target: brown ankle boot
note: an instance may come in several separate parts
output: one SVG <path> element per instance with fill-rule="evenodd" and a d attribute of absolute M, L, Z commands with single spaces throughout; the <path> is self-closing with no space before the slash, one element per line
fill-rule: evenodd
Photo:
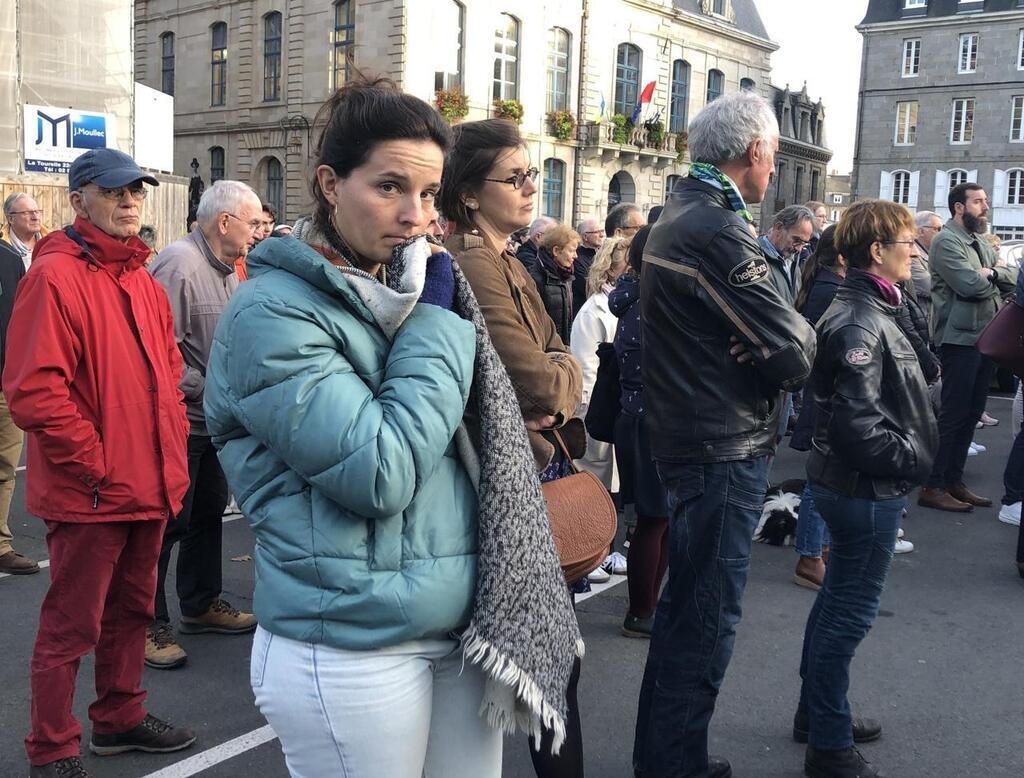
<path fill-rule="evenodd" d="M 973 506 L 956 498 L 944 489 L 929 487 L 921 487 L 917 505 L 938 510 L 963 513 L 973 511 Z"/>
<path fill-rule="evenodd" d="M 815 591 L 820 590 L 825 574 L 825 564 L 821 557 L 807 557 L 801 556 L 795 569 L 793 577 L 793 581 L 798 585 Z"/>
<path fill-rule="evenodd" d="M 992 504 L 992 500 L 975 494 L 966 487 L 963 482 L 958 482 L 947 486 L 948 493 L 958 500 L 979 507 L 990 507 Z"/>

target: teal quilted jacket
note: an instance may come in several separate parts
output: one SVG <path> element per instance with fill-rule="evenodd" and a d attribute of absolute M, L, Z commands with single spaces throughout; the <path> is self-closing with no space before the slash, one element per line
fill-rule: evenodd
<path fill-rule="evenodd" d="M 264 241 L 248 258 L 249 278 L 233 295 L 217 327 L 206 378 L 205 409 L 208 426 L 232 490 L 256 534 L 254 611 L 263 628 L 288 638 L 353 650 L 374 649 L 414 639 L 443 636 L 468 624 L 476 576 L 476 494 L 451 440 L 463 416 L 472 380 L 475 345 L 473 326 L 449 310 L 417 303 L 390 341 L 341 271 L 299 240 L 285 238 Z"/>

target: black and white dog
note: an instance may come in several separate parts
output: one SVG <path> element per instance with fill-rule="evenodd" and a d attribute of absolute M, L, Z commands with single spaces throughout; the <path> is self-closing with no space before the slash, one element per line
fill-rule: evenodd
<path fill-rule="evenodd" d="M 756 541 L 778 546 L 787 546 L 792 544 L 795 539 L 800 502 L 806 481 L 799 479 L 791 479 L 767 490 L 761 517 L 753 537 Z"/>

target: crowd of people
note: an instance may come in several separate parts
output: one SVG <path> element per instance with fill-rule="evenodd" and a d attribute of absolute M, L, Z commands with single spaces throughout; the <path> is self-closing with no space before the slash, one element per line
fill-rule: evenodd
<path fill-rule="evenodd" d="M 585 651 L 574 611 L 575 595 L 616 573 L 629 579 L 622 635 L 651 641 L 637 705 L 632 767 L 641 778 L 730 776 L 729 761 L 708 754 L 708 726 L 731 658 L 751 554 L 778 444 L 809 452 L 796 532 L 796 582 L 818 592 L 806 622 L 792 737 L 807 746 L 804 771 L 817 778 L 880 777 L 855 745 L 881 737 L 881 723 L 850 713 L 849 664 L 875 618 L 893 554 L 914 549 L 900 530 L 908 495 L 920 485 L 920 506 L 954 512 L 992 505 L 962 480 L 976 425 L 996 422 L 983 412 L 993 367 L 974 345 L 1006 295 L 1023 283 L 986 240 L 987 193 L 975 183 L 950 190 L 950 221 L 880 200 L 859 200 L 832 226 L 821 202 L 786 207 L 759 236 L 750 207 L 765 197 L 780 136 L 772 108 L 752 92 L 720 97 L 695 117 L 688 131 L 692 165 L 662 209 L 622 203 L 572 226 L 535 214 L 536 174 L 516 125 L 498 118 L 448 126 L 433 107 L 379 79 L 346 85 L 322 107 L 312 190 L 315 211 L 288 228 L 244 182 L 220 180 L 203 193 L 188 233 L 155 253 L 140 237 L 142 202 L 156 181 L 119 150 L 93 149 L 72 162 L 67 181 L 75 222 L 45 235 L 39 207 L 25 192 L 6 199 L 7 242 L 0 250 L 3 391 L 0 409 L 0 570 L 35 573 L 40 565 L 13 550 L 7 520 L 24 433 L 28 437 L 26 507 L 46 522 L 50 577 L 31 663 L 31 730 L 25 742 L 33 778 L 85 778 L 80 725 L 70 711 L 80 659 L 94 651 L 97 699 L 89 708 L 92 753 L 172 752 L 193 746 L 198 735 L 147 712 L 143 666 L 167 670 L 187 663 L 177 633 L 254 634 L 250 679 L 257 706 L 276 731 L 292 776 L 500 776 L 504 735 L 521 732 L 539 778 L 584 776 L 584 748 L 577 691 Z M 578 469 L 592 472 L 616 499 L 627 532 L 590 574 L 567 581 L 553 536 L 543 489 Z M 240 611 L 222 597 L 222 516 L 233 496 L 255 534 L 254 614 Z M 1019 525 L 1024 481 L 1024 438 L 1019 435 L 1007 466 L 1001 520 Z M 179 623 L 173 627 L 164 584 L 175 544 Z M 1024 577 L 1024 534 L 1016 558 Z"/>

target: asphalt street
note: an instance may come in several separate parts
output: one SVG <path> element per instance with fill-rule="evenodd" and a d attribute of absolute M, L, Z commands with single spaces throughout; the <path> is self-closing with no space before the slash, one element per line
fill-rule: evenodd
<path fill-rule="evenodd" d="M 883 721 L 884 738 L 862 750 L 891 777 L 1024 776 L 1024 695 L 1021 682 L 1024 654 L 1024 585 L 1013 563 L 1017 529 L 997 522 L 997 507 L 959 516 L 921 509 L 912 502 L 904 530 L 918 549 L 895 560 L 877 623 L 855 658 L 850 696 L 855 710 Z M 802 775 L 803 748 L 790 741 L 789 730 L 798 688 L 798 664 L 803 628 L 814 594 L 791 583 L 795 551 L 756 544 L 735 653 L 711 728 L 711 751 L 731 759 L 737 778 L 795 778 Z M 84 756 L 89 773 L 100 778 L 287 776 L 279 745 L 255 708 L 248 682 L 249 637 L 181 636 L 190 660 L 180 671 L 145 671 L 151 713 L 196 728 L 200 739 L 191 750 L 175 755 Z M 578 617 L 588 646 L 580 686 L 588 778 L 628 778 L 637 693 L 648 644 L 619 636 L 619 628 L 627 605 L 625 584 L 610 587 L 578 604 Z M 0 578 L 0 611 L 3 615 L 0 673 L 0 778 L 28 775 L 22 740 L 28 728 L 30 655 L 40 603 L 50 580 L 46 571 L 34 576 Z M 1003 423 L 976 436 L 989 450 L 968 460 L 966 482 L 978 492 L 999 500 L 1003 467 L 1011 442 L 1009 400 L 993 398 L 988 410 Z M 252 536 L 244 520 L 233 520 L 224 525 L 225 596 L 237 606 L 249 607 L 252 588 Z M 25 513 L 20 483 L 10 520 L 18 551 L 45 560 L 44 524 Z M 513 778 L 533 777 L 524 737 L 506 740 L 504 775 Z M 86 709 L 92 698 L 92 658 L 83 660 L 74 710 L 89 734 Z M 776 462 L 773 481 L 802 476 L 803 456 L 784 448 Z"/>

